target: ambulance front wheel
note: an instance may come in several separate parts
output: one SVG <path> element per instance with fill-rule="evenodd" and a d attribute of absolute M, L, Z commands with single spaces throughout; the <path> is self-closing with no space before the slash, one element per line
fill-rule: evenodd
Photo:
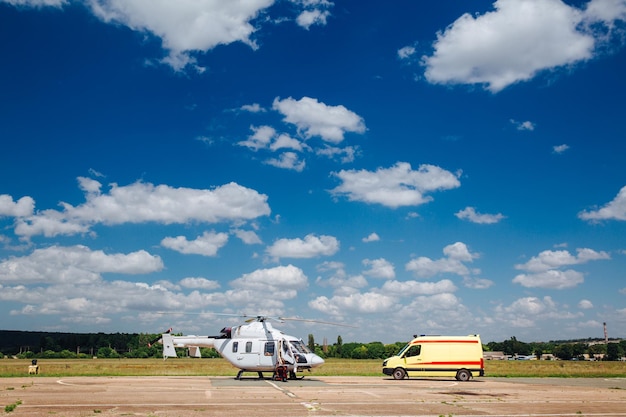
<path fill-rule="evenodd" d="M 406 376 L 406 371 L 402 368 L 395 368 L 393 372 L 393 378 L 397 380 L 401 380 L 405 378 Z"/>
<path fill-rule="evenodd" d="M 463 369 L 457 372 L 456 378 L 457 380 L 465 382 L 465 381 L 469 381 L 472 375 L 470 371 Z"/>

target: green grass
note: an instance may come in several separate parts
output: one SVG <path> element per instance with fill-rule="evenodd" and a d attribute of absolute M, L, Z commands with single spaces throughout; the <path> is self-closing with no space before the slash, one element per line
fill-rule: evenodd
<path fill-rule="evenodd" d="M 40 368 L 40 374 L 32 377 L 99 376 L 235 376 L 239 370 L 223 359 L 205 359 L 171 358 L 165 361 L 158 359 L 42 359 L 38 361 Z M 622 362 L 549 361 L 485 361 L 486 376 L 493 377 L 592 377 L 596 378 L 626 377 L 626 364 Z M 325 364 L 309 373 L 305 370 L 304 375 L 330 376 L 373 376 L 382 377 L 382 360 L 354 360 L 329 358 Z M 2 359 L 0 363 L 0 377 L 27 377 L 30 360 Z"/>

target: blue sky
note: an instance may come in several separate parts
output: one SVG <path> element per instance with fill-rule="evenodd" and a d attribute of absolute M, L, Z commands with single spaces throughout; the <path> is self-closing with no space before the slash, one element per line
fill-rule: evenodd
<path fill-rule="evenodd" d="M 402 341 L 414 334 L 480 334 L 485 342 L 515 337 L 525 341 L 602 337 L 602 323 L 606 321 L 610 337 L 626 337 L 626 152 L 624 123 L 626 88 L 626 0 L 501 0 L 497 1 L 383 2 L 308 0 L 171 1 L 109 0 L 0 0 L 0 141 L 0 329 L 90 332 L 156 332 L 171 327 L 187 334 L 212 334 L 237 320 L 216 313 L 295 317 L 352 324 L 355 328 L 289 322 L 280 327 L 289 334 L 334 342 L 339 333 L 345 341 Z"/>

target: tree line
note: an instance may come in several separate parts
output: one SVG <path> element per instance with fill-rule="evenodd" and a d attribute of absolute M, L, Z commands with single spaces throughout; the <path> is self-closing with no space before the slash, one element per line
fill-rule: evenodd
<path fill-rule="evenodd" d="M 0 331 L 0 358 L 5 356 L 30 359 L 35 358 L 51 359 L 56 358 L 162 358 L 162 345 L 151 343 L 159 338 L 161 334 L 131 333 L 89 333 L 83 334 L 73 333 L 24 332 L 18 331 Z M 593 339 L 570 341 L 535 342 L 527 343 L 520 341 L 515 336 L 501 342 L 490 342 L 482 346 L 485 351 L 500 351 L 509 356 L 519 355 L 540 357 L 544 354 L 550 354 L 561 360 L 584 359 L 586 354 L 589 357 L 601 357 L 605 360 L 620 360 L 626 353 L 626 340 L 615 341 L 605 344 L 603 340 Z M 384 359 L 397 354 L 408 342 L 398 342 L 387 344 L 380 342 L 361 343 L 357 342 L 344 343 L 340 335 L 333 344 L 317 344 L 313 335 L 309 334 L 307 346 L 322 358 L 370 359 Z M 213 348 L 204 348 L 200 350 L 203 357 L 220 357 Z"/>

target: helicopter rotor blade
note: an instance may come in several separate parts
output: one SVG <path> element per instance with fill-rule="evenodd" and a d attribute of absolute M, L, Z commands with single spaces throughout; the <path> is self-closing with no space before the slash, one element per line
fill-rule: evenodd
<path fill-rule="evenodd" d="M 354 328 L 359 328 L 356 326 L 340 323 L 324 321 L 311 319 L 295 318 L 280 317 L 277 319 L 279 319 L 283 321 L 296 321 L 314 323 L 332 325 L 336 326 Z"/>
<path fill-rule="evenodd" d="M 161 339 L 162 337 L 160 334 L 159 336 L 149 342 L 148 343 L 148 347 L 150 347 Z M 161 334 L 167 334 L 171 333 L 172 329 L 171 327 Z"/>

